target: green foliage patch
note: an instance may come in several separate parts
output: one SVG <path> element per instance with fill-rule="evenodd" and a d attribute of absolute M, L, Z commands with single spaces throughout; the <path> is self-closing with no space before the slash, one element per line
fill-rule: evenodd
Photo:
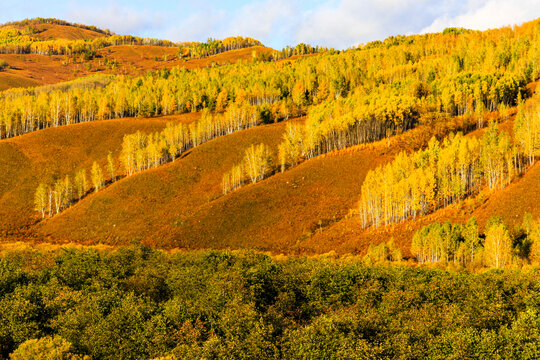
<path fill-rule="evenodd" d="M 480 274 L 411 267 L 372 267 L 351 259 L 274 258 L 252 252 L 213 251 L 169 254 L 143 247 L 130 247 L 107 252 L 66 249 L 56 252 L 9 252 L 0 258 L 0 355 L 5 358 L 12 354 L 32 354 L 38 348 L 97 359 L 149 359 L 164 356 L 181 359 L 273 359 L 353 359 L 376 358 L 392 359 L 459 358 L 537 358 L 539 354 L 540 324 L 538 319 L 540 286 L 540 275 L 535 271 L 490 271 Z"/>

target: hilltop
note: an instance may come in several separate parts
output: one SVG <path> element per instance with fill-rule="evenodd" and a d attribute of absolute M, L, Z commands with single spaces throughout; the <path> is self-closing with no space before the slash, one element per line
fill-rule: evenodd
<path fill-rule="evenodd" d="M 57 39 L 76 40 L 91 40 L 99 37 L 112 35 L 109 30 L 101 29 L 95 26 L 91 26 L 69 22 L 62 20 L 51 18 L 35 18 L 33 19 L 27 19 L 20 21 L 15 21 L 0 25 L 0 29 L 9 27 L 18 29 L 40 40 L 53 40 Z"/>
<path fill-rule="evenodd" d="M 190 69 L 235 63 L 239 61 L 252 61 L 254 57 L 270 55 L 274 50 L 263 46 L 260 42 L 254 39 L 238 37 L 227 38 L 217 43 L 215 39 L 210 43 L 187 42 L 177 43 L 165 40 L 145 38 L 127 35 L 117 35 L 109 31 L 92 26 L 72 23 L 57 19 L 35 18 L 0 25 L 0 61 L 6 64 L 4 69 L 0 68 L 0 90 L 22 87 L 30 87 L 67 81 L 95 74 L 140 75 L 150 70 L 167 69 L 178 67 Z"/>

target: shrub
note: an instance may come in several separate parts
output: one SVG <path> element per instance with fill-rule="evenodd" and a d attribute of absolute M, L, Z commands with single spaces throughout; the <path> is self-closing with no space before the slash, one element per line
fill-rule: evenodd
<path fill-rule="evenodd" d="M 0 60 L 0 71 L 2 71 L 8 68 L 9 66 L 9 64 L 4 60 Z"/>

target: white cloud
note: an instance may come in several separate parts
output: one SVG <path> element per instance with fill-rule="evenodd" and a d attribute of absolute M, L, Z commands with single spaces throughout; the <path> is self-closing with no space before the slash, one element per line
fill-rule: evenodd
<path fill-rule="evenodd" d="M 281 32 L 292 24 L 294 20 L 295 14 L 294 8 L 290 1 L 284 0 L 269 0 L 246 5 L 239 10 L 231 20 L 229 29 L 230 35 L 242 35 L 249 36 L 263 40 L 271 38 L 276 32 Z"/>
<path fill-rule="evenodd" d="M 421 31 L 422 33 L 431 32 L 439 32 L 448 27 L 463 27 L 472 29 L 481 30 L 509 25 L 521 24 L 521 23 L 532 20 L 540 16 L 540 2 L 537 0 L 521 0 L 517 2 L 514 0 L 491 0 L 485 1 L 471 0 L 466 3 L 463 12 L 455 15 L 444 14 L 434 19 L 432 23 Z"/>
<path fill-rule="evenodd" d="M 204 41 L 209 37 L 220 38 L 239 35 L 252 37 L 267 43 L 289 30 L 292 19 L 294 15 L 294 9 L 290 2 L 285 0 L 267 0 L 248 4 L 234 11 L 227 11 L 217 8 L 207 7 L 196 12 L 184 19 L 180 19 L 175 25 L 170 27 L 167 32 L 170 38 L 176 41 L 189 41 L 193 40 Z"/>
<path fill-rule="evenodd" d="M 519 5 L 513 0 L 320 0 L 316 1 L 286 0 L 259 0 L 235 7 L 215 0 L 201 0 L 195 5 L 178 2 L 177 8 L 165 7 L 164 0 L 156 0 L 152 5 L 136 6 L 135 2 L 131 5 L 123 0 L 114 0 L 112 4 L 103 0 L 96 0 L 99 4 L 92 6 L 71 6 L 67 11 L 67 19 L 108 28 L 117 33 L 157 37 L 178 41 L 205 41 L 208 37 L 219 38 L 238 35 L 254 37 L 267 45 L 278 48 L 302 42 L 332 47 L 340 49 L 375 40 L 381 40 L 391 35 L 441 31 L 446 27 L 455 26 L 477 29 L 484 29 L 525 22 L 540 16 L 540 0 L 520 0 Z M 156 11 L 157 8 L 168 10 Z"/>
<path fill-rule="evenodd" d="M 426 0 L 405 0 L 401 1 L 389 0 L 366 0 L 362 1 L 350 0 L 342 0 L 338 3 L 332 2 L 323 5 L 305 14 L 296 34 L 296 41 L 313 43 L 340 48 L 344 48 L 364 42 L 384 38 L 391 35 L 410 32 L 430 18 L 433 11 L 432 1 Z"/>
<path fill-rule="evenodd" d="M 74 21 L 77 22 L 109 29 L 114 32 L 120 34 L 127 34 L 131 35 L 137 33 L 143 33 L 150 30 L 162 28 L 164 25 L 166 16 L 160 13 L 147 10 L 136 10 L 129 7 L 113 5 L 105 7 L 90 7 L 82 6 L 72 7 L 68 12 L 68 17 Z"/>

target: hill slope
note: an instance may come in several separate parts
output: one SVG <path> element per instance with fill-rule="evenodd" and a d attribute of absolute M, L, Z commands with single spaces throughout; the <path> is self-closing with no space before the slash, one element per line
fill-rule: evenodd
<path fill-rule="evenodd" d="M 91 60 L 75 60 L 59 55 L 13 54 L 0 54 L 0 60 L 4 60 L 9 64 L 9 68 L 0 72 L 0 91 L 16 87 L 28 87 L 49 84 L 53 84 L 99 73 L 112 74 L 140 75 L 150 70 L 171 69 L 178 66 L 188 69 L 200 68 L 217 65 L 232 64 L 241 61 L 251 61 L 253 51 L 260 52 L 269 52 L 273 49 L 262 47 L 256 47 L 234 50 L 199 59 L 182 60 L 177 57 L 178 48 L 146 45 L 121 45 L 107 47 L 99 50 L 97 57 Z M 117 64 L 113 66 L 109 64 Z"/>
<path fill-rule="evenodd" d="M 250 248 L 277 253 L 322 253 L 333 251 L 340 253 L 362 253 L 371 242 L 376 243 L 394 238 L 405 254 L 408 254 L 412 234 L 422 226 L 434 221 L 465 222 L 474 210 L 482 225 L 488 215 L 515 216 L 516 211 L 512 201 L 519 197 L 524 210 L 538 214 L 536 190 L 534 184 L 538 182 L 538 165 L 515 184 L 489 198 L 485 205 L 475 210 L 478 203 L 462 208 L 451 207 L 403 224 L 394 225 L 388 228 L 363 230 L 357 218 L 346 216 L 358 201 L 362 183 L 368 171 L 392 160 L 399 151 L 416 149 L 425 145 L 432 135 L 443 136 L 450 128 L 436 128 L 423 126 L 402 135 L 391 138 L 390 148 L 386 140 L 336 152 L 307 161 L 283 173 L 279 173 L 259 183 L 245 186 L 225 196 L 221 195 L 221 177 L 242 155 L 244 148 L 251 144 L 263 141 L 275 148 L 283 130 L 283 123 L 243 131 L 217 139 L 196 148 L 174 163 L 124 179 L 105 190 L 87 198 L 72 208 L 32 229 L 35 236 L 53 241 L 101 242 L 113 245 L 140 242 L 161 247 L 200 248 Z M 514 122 L 510 121 L 501 125 L 502 129 L 510 130 Z M 468 136 L 482 136 L 481 130 L 473 132 Z"/>
<path fill-rule="evenodd" d="M 177 227 L 182 227 L 186 220 L 206 206 L 223 197 L 221 183 L 223 174 L 243 158 L 245 149 L 251 145 L 265 142 L 275 150 L 284 130 L 284 122 L 273 125 L 262 126 L 220 137 L 194 148 L 172 163 L 125 178 L 100 192 L 89 196 L 71 208 L 39 225 L 33 231 L 39 237 L 46 237 L 52 240 L 71 240 L 85 243 L 103 242 L 113 244 L 123 244 L 141 240 L 150 244 L 168 247 L 178 245 L 168 236 L 163 237 L 155 233 L 161 230 L 167 232 Z"/>
<path fill-rule="evenodd" d="M 33 209 L 33 199 L 36 188 L 40 182 L 49 182 L 53 179 L 71 175 L 78 169 L 89 169 L 94 161 L 98 161 L 104 166 L 109 150 L 116 154 L 120 151 L 124 134 L 134 133 L 138 130 L 146 132 L 156 131 L 164 128 L 167 122 L 172 121 L 190 122 L 198 119 L 199 114 L 186 114 L 178 116 L 170 116 L 150 119 L 132 118 L 91 122 L 46 129 L 10 139 L 0 141 L 0 173 L 4 175 L 0 177 L 0 236 L 19 232 L 24 228 L 38 220 Z"/>
<path fill-rule="evenodd" d="M 263 141 L 274 148 L 280 142 L 285 123 L 255 128 L 219 138 L 194 149 L 183 158 L 174 163 L 127 178 L 96 194 L 85 199 L 71 209 L 41 224 L 35 229 L 38 237 L 46 237 L 52 240 L 70 240 L 86 242 L 128 243 L 133 240 L 166 247 L 201 248 L 238 248 L 245 247 L 276 251 L 292 251 L 303 247 L 298 241 L 318 229 L 344 217 L 357 200 L 361 184 L 368 170 L 392 159 L 394 154 L 401 150 L 415 148 L 426 143 L 437 130 L 429 127 L 422 127 L 393 139 L 390 151 L 386 141 L 313 159 L 283 173 L 279 173 L 259 183 L 246 186 L 226 196 L 221 195 L 221 180 L 223 173 L 242 157 L 244 147 Z"/>

